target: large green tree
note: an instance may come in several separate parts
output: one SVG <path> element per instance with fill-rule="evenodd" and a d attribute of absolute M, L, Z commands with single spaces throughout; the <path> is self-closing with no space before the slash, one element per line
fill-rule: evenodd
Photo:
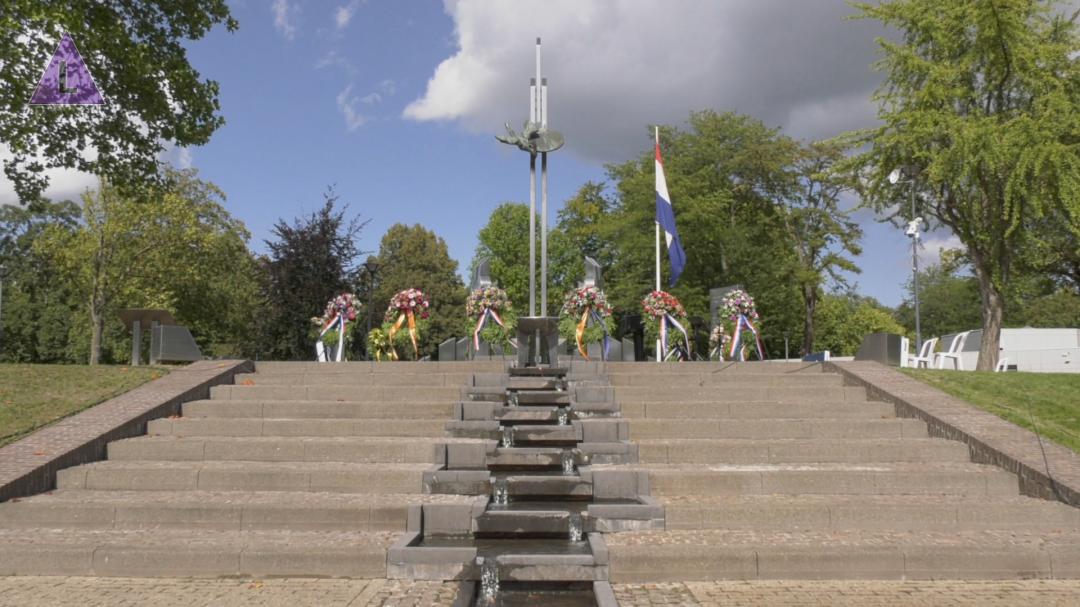
<path fill-rule="evenodd" d="M 529 315 L 529 232 L 528 228 L 529 210 L 527 204 L 507 202 L 500 205 L 490 215 L 488 221 L 478 234 L 478 243 L 470 269 L 474 269 L 481 258 L 487 258 L 490 263 L 491 276 L 494 282 L 506 290 L 518 315 Z M 581 249 L 573 250 L 565 232 L 557 227 L 548 231 L 548 314 L 558 315 L 564 294 L 582 278 L 584 265 Z M 539 227 L 537 230 L 536 263 L 536 299 L 537 313 L 542 315 L 541 304 Z"/>
<path fill-rule="evenodd" d="M 786 200 L 787 208 L 784 219 L 789 239 L 793 243 L 797 261 L 795 275 L 805 308 L 802 353 L 807 354 L 815 351 L 815 312 L 826 278 L 840 286 L 847 286 L 846 273 L 857 273 L 861 270 L 846 254 L 857 255 L 861 253 L 860 239 L 863 231 L 840 206 L 840 195 L 853 187 L 846 177 L 831 170 L 844 156 L 844 147 L 830 141 L 803 146 L 794 163 L 794 171 L 798 184 L 794 194 Z"/>
<path fill-rule="evenodd" d="M 379 321 L 394 294 L 404 289 L 415 288 L 422 290 L 430 301 L 430 330 L 421 334 L 420 355 L 435 353 L 439 343 L 449 338 L 464 336 L 466 331 L 465 310 L 466 289 L 458 273 L 458 264 L 449 254 L 446 242 L 432 231 L 419 224 L 412 225 L 396 224 L 390 227 L 381 239 L 377 260 L 379 268 L 372 312 Z"/>
<path fill-rule="evenodd" d="M 880 332 L 898 334 L 905 334 L 904 329 L 893 316 L 891 311 L 872 299 L 848 293 L 823 294 L 815 311 L 817 331 L 816 341 L 818 350 L 828 350 L 832 356 L 851 356 L 855 354 L 867 334 Z"/>
<path fill-rule="evenodd" d="M 857 6 L 862 17 L 876 20 L 900 33 L 898 39 L 879 39 L 883 55 L 877 66 L 886 74 L 877 96 L 881 126 L 853 137 L 870 148 L 854 160 L 866 182 L 866 200 L 881 210 L 896 204 L 898 191 L 886 178 L 895 167 L 908 165 L 919 190 L 922 214 L 942 223 L 960 238 L 970 257 L 979 289 L 983 331 L 977 368 L 985 371 L 994 368 L 1005 311 L 1006 292 L 1031 218 L 1057 217 L 1062 230 L 1080 231 L 1080 53 L 1075 16 L 1062 16 L 1060 3 L 1040 0 L 895 0 Z"/>
<path fill-rule="evenodd" d="M 712 288 L 741 283 L 754 297 L 763 316 L 762 328 L 769 351 L 783 351 L 783 332 L 801 329 L 804 317 L 796 282 L 797 254 L 787 228 L 787 202 L 800 192 L 793 168 L 799 152 L 799 144 L 752 118 L 737 114 L 706 111 L 690 115 L 687 128 L 660 127 L 668 188 L 673 200 L 677 225 L 689 261 L 677 285 L 669 289 L 666 250 L 662 262 L 662 287 L 679 297 L 691 315 L 707 319 L 709 311 L 708 291 Z M 565 225 L 573 248 L 594 251 L 605 260 L 605 284 L 618 316 L 640 313 L 640 299 L 655 287 L 654 266 L 655 177 L 653 152 L 649 148 L 633 160 L 608 167 L 610 195 L 594 184 L 585 184 L 559 225 Z"/>
<path fill-rule="evenodd" d="M 0 205 L 0 279 L 3 283 L 0 325 L 0 361 L 49 363 L 74 362 L 68 345 L 70 332 L 82 308 L 76 300 L 70 285 L 50 258 L 35 248 L 34 244 L 49 228 L 70 233 L 77 229 L 81 209 L 69 200 L 58 203 L 42 200 L 26 206 Z"/>
<path fill-rule="evenodd" d="M 218 83 L 203 79 L 189 63 L 184 41 L 201 39 L 214 25 L 223 24 L 230 32 L 237 27 L 225 0 L 116 0 L 6 0 L 0 14 L 0 102 L 0 142 L 9 147 L 12 157 L 4 162 L 4 170 L 24 204 L 37 199 L 49 182 L 44 170 L 56 167 L 74 168 L 105 177 L 110 183 L 127 190 L 163 179 L 158 157 L 166 142 L 179 146 L 202 145 L 223 122 L 219 112 Z M 64 33 L 70 34 L 107 103 L 100 106 L 30 106 L 30 102 L 42 72 Z"/>
<path fill-rule="evenodd" d="M 262 356 L 286 360 L 313 359 L 315 338 L 311 335 L 311 319 L 322 314 L 328 301 L 340 293 L 351 291 L 357 280 L 357 259 L 365 253 L 357 246 L 361 233 L 367 222 L 356 216 L 348 217 L 348 206 L 337 207 L 339 198 L 331 187 L 323 196 L 323 207 L 308 215 L 294 219 L 292 224 L 280 219 L 272 228 L 272 239 L 265 241 L 270 253 L 261 263 L 262 273 L 263 312 L 256 320 L 262 344 L 260 349 Z"/>
<path fill-rule="evenodd" d="M 102 363 L 107 325 L 120 307 L 160 307 L 172 310 L 180 322 L 193 328 L 204 345 L 237 341 L 247 325 L 246 317 L 254 292 L 246 243 L 248 234 L 242 223 L 230 217 L 222 205 L 223 194 L 213 185 L 196 179 L 194 170 L 171 172 L 167 178 L 174 185 L 158 197 L 131 198 L 104 181 L 96 192 L 87 192 L 82 199 L 82 217 L 77 229 L 71 230 L 60 224 L 49 226 L 35 244 L 37 251 L 51 261 L 85 306 L 89 324 L 89 363 Z"/>

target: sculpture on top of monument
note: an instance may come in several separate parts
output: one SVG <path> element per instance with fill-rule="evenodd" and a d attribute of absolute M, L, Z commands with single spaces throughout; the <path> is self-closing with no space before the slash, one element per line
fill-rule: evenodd
<path fill-rule="evenodd" d="M 553 152 L 561 148 L 565 143 L 565 137 L 559 132 L 530 121 L 526 121 L 523 126 L 521 134 L 516 132 L 511 128 L 509 122 L 505 123 L 506 135 L 495 135 L 498 141 L 515 146 L 522 150 L 533 154 Z"/>

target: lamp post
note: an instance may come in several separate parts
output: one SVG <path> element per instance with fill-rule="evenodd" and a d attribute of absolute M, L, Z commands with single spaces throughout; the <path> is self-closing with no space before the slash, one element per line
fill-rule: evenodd
<path fill-rule="evenodd" d="M 4 336 L 2 311 L 3 297 L 3 280 L 5 267 L 0 263 L 0 355 L 3 351 L 3 340 Z"/>
<path fill-rule="evenodd" d="M 906 181 L 909 185 L 911 213 L 912 220 L 908 222 L 905 234 L 912 238 L 913 284 L 916 337 L 916 354 L 920 351 L 922 343 L 918 274 L 919 270 L 918 257 L 918 247 L 921 231 L 922 217 L 916 216 L 915 197 L 915 178 L 918 172 L 917 168 L 908 165 L 894 170 L 889 174 L 888 179 L 891 184 L 895 185 L 901 180 Z"/>
<path fill-rule="evenodd" d="M 369 276 L 368 301 L 368 310 L 366 328 L 366 335 L 371 333 L 372 328 L 372 317 L 374 313 L 373 306 L 373 296 L 375 284 L 375 278 L 380 264 L 372 259 L 370 259 L 362 265 Z M 368 352 L 368 357 L 370 361 L 370 352 Z"/>

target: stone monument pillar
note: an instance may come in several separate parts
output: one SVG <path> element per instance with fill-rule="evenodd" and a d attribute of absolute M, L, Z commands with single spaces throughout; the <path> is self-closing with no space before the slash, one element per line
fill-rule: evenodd
<path fill-rule="evenodd" d="M 530 85 L 530 113 L 521 133 L 514 132 L 507 122 L 505 135 L 496 135 L 497 140 L 515 146 L 529 154 L 530 166 L 529 316 L 520 317 L 518 323 L 518 344 L 519 364 L 523 366 L 552 365 L 557 364 L 558 318 L 547 316 L 547 154 L 562 148 L 565 138 L 559 133 L 547 127 L 547 80 L 542 78 L 541 39 L 536 38 L 536 74 Z M 536 160 L 538 155 L 541 159 L 541 233 L 540 238 L 541 250 L 540 273 L 541 291 L 540 314 L 536 309 Z"/>

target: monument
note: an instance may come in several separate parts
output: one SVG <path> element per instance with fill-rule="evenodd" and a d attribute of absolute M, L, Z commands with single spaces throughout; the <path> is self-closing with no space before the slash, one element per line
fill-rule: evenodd
<path fill-rule="evenodd" d="M 530 162 L 529 267 L 529 316 L 519 317 L 517 331 L 519 362 L 520 366 L 537 366 L 545 362 L 552 365 L 557 362 L 558 318 L 548 316 L 547 295 L 547 154 L 561 148 L 564 144 L 564 137 L 558 132 L 548 128 L 547 117 L 547 81 L 542 76 L 541 38 L 537 38 L 535 60 L 536 74 L 530 84 L 530 113 L 521 133 L 517 133 L 506 123 L 506 134 L 495 136 L 500 142 L 515 146 L 529 154 Z M 541 212 L 540 246 L 541 250 L 540 273 L 540 316 L 536 309 L 536 165 L 537 155 L 541 161 L 541 182 L 540 186 Z"/>

